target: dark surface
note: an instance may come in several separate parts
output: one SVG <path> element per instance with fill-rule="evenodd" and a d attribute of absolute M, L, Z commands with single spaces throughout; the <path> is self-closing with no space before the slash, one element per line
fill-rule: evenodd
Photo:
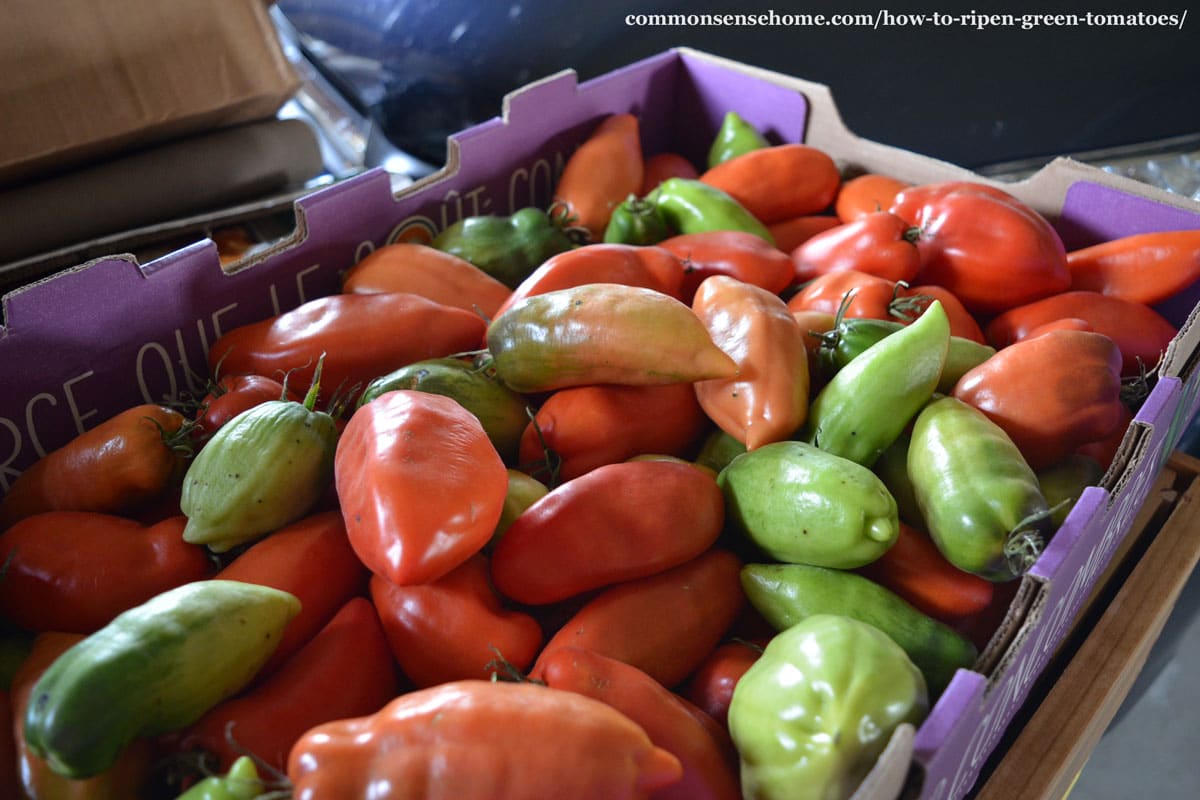
<path fill-rule="evenodd" d="M 280 10 L 320 49 L 331 72 L 382 123 L 394 145 L 436 164 L 444 160 L 444 135 L 499 113 L 502 95 L 531 80 L 571 67 L 585 79 L 674 46 L 684 45 L 829 85 L 846 124 L 859 135 L 971 167 L 1029 157 L 1078 152 L 1200 132 L 1200 70 L 1195 59 L 1200 39 L 1200 10 L 1184 19 L 1183 27 L 1134 25 L 1036 27 L 1026 30 L 1019 25 L 979 29 L 967 19 L 947 25 L 898 26 L 628 26 L 626 14 L 746 12 L 786 14 L 889 13 L 893 19 L 908 11 L 954 15 L 1000 11 L 1182 14 L 1187 6 L 1040 2 L 1024 9 L 997 4 L 893 3 L 857 7 L 831 3 L 689 3 L 667 0 L 562 3 L 405 0 L 348 2 L 341 0 L 279 0 Z"/>

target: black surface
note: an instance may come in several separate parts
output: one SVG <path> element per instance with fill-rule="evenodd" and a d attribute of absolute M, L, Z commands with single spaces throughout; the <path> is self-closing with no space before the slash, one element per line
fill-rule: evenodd
<path fill-rule="evenodd" d="M 1078 152 L 1200 132 L 1199 8 L 1189 12 L 1186 3 L 1145 5 L 1043 2 L 1022 7 L 1009 4 L 883 3 L 873 6 L 848 6 L 843 3 L 686 3 L 668 0 L 589 2 L 418 0 L 379 2 L 333 0 L 279 0 L 280 9 L 311 40 L 336 49 L 326 61 L 333 73 L 382 123 L 395 145 L 437 164 L 444 160 L 444 135 L 499 113 L 502 95 L 524 83 L 569 67 L 585 79 L 681 44 L 829 85 L 847 125 L 860 135 L 971 167 L 1029 157 Z M 879 18 L 913 11 L 958 16 L 951 25 L 815 26 L 630 26 L 627 14 L 770 13 L 778 15 L 854 13 Z M 1020 14 L 1187 14 L 1181 26 L 1124 24 L 1021 27 Z M 1017 13 L 1016 25 L 983 27 L 962 14 Z"/>

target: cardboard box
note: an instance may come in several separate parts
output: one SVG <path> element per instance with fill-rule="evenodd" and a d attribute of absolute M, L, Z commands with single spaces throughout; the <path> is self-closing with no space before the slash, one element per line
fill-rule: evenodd
<path fill-rule="evenodd" d="M 196 244 L 141 266 L 122 256 L 97 260 L 5 296 L 3 306 L 7 328 L 0 338 L 0 369 L 7 390 L 0 396 L 0 490 L 33 459 L 122 408 L 143 401 L 163 402 L 199 390 L 208 346 L 223 332 L 337 290 L 339 273 L 373 249 L 393 241 L 431 235 L 464 216 L 548 205 L 557 176 L 570 153 L 606 114 L 629 111 L 640 116 L 646 151 L 677 150 L 700 162 L 726 111 L 733 109 L 779 140 L 808 142 L 832 154 L 846 172 L 879 171 L 916 183 L 977 176 L 956 166 L 860 138 L 844 128 L 827 87 L 679 48 L 578 85 L 569 70 L 530 85 L 506 97 L 503 115 L 450 137 L 447 167 L 395 195 L 384 172 L 372 171 L 297 200 L 295 235 L 224 273 L 211 242 Z M 1200 286 L 1160 308 L 1181 329 L 1158 372 L 1153 389 L 1126 434 L 1122 452 L 1100 486 L 1089 487 L 1021 586 L 1009 617 L 974 670 L 960 670 L 921 727 L 898 734 L 859 797 L 959 798 L 966 794 L 1126 533 L 1198 402 L 1196 303 Z M 1200 205 L 1078 163 L 1060 159 L 1025 181 L 1005 187 L 1053 220 L 1070 247 L 1138 231 L 1200 227 Z"/>
<path fill-rule="evenodd" d="M 102 3 L 71 3 L 66 14 L 62 3 L 39 0 L 9 0 L 0 31 L 0 49 L 9 65 L 0 84 L 0 118 L 6 122 L 4 136 L 0 138 L 0 185 L 11 184 L 144 145 L 196 131 L 271 117 L 298 86 L 296 76 L 282 51 L 263 0 L 229 0 L 216 6 L 205 0 L 108 0 Z"/>
<path fill-rule="evenodd" d="M 1200 557 L 1200 460 L 1176 451 L 1163 469 L 1124 543 L 1133 549 L 1121 573 L 1127 573 L 1123 580 L 1114 575 L 1105 591 L 1107 602 L 1093 625 L 1075 632 L 1083 641 L 1067 654 L 1066 664 L 1049 671 L 1042 683 L 1050 686 L 1043 696 L 1031 699 L 1032 712 L 1020 730 L 1009 733 L 1012 741 L 980 787 L 975 800 L 1007 800 L 1011 798 L 1065 798 L 1137 678 Z"/>

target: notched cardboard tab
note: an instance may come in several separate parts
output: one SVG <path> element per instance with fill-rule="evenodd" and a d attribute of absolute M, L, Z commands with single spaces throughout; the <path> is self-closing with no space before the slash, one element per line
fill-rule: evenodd
<path fill-rule="evenodd" d="M 1127 481 L 1130 473 L 1129 465 L 1137 462 L 1148 445 L 1152 432 L 1152 426 L 1135 420 L 1129 426 L 1107 470 L 1098 485 L 1109 493 L 1109 505 Z"/>

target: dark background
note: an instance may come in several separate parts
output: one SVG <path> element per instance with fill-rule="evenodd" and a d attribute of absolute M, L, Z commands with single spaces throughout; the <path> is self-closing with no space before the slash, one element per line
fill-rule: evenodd
<path fill-rule="evenodd" d="M 674 46 L 688 46 L 829 85 L 846 124 L 858 135 L 972 167 L 1200 134 L 1200 69 L 1197 65 L 1200 10 L 1159 3 L 1130 8 L 1128 4 L 1039 2 L 1028 6 L 995 3 L 895 2 L 848 6 L 844 3 L 686 3 L 668 0 L 588 2 L 421 0 L 278 0 L 280 9 L 320 54 L 330 76 L 379 121 L 395 145 L 436 165 L 444 162 L 446 135 L 499 113 L 502 95 L 530 81 L 570 67 L 584 80 Z M 908 12 L 943 13 L 1149 13 L 1188 14 L 1182 27 L 1134 25 L 977 29 L 968 25 L 905 27 L 632 27 L 625 24 L 626 14 L 773 11 L 780 14 Z"/>

